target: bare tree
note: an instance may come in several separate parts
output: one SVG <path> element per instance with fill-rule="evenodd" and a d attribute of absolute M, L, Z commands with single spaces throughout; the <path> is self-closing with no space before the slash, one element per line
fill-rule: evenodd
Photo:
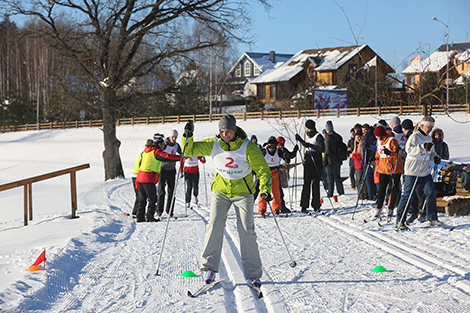
<path fill-rule="evenodd" d="M 250 22 L 248 14 L 250 1 L 246 0 L 107 0 L 99 1 L 87 0 L 0 0 L 2 9 L 10 15 L 20 15 L 33 17 L 39 20 L 42 26 L 38 31 L 48 38 L 48 42 L 62 55 L 70 60 L 77 69 L 77 78 L 86 81 L 93 86 L 87 87 L 95 92 L 95 98 L 89 101 L 89 106 L 98 106 L 102 113 L 103 122 L 104 148 L 103 154 L 106 180 L 124 176 L 119 150 L 120 143 L 116 136 L 116 120 L 121 106 L 128 102 L 131 94 L 137 92 L 131 87 L 140 78 L 151 77 L 156 74 L 171 70 L 174 61 L 190 52 L 220 45 L 220 39 L 246 41 Z M 188 32 L 182 32 L 181 24 L 190 27 L 195 24 L 204 26 L 220 36 L 200 37 L 196 40 L 189 40 Z M 257 0 L 268 9 L 270 0 Z M 155 90 L 141 90 L 141 93 L 152 94 Z"/>

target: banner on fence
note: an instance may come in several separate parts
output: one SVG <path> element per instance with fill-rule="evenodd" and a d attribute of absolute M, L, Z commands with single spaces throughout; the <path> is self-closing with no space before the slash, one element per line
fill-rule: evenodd
<path fill-rule="evenodd" d="M 327 90 L 329 91 L 322 90 L 314 90 L 314 109 L 319 110 L 339 109 L 343 109 L 347 108 L 347 90 Z"/>

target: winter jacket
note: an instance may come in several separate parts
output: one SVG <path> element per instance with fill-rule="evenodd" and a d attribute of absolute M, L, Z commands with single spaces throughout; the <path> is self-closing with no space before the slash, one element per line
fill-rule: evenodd
<path fill-rule="evenodd" d="M 363 157 L 361 162 L 364 168 L 367 165 L 371 159 L 375 159 L 375 155 L 377 147 L 377 140 L 375 136 L 373 134 L 373 128 L 370 128 L 366 134 L 364 135 L 363 142 L 362 153 Z"/>
<path fill-rule="evenodd" d="M 321 172 L 323 167 L 322 159 L 322 155 L 325 150 L 325 145 L 323 136 L 314 130 L 314 134 L 310 134 L 309 139 L 305 140 L 300 140 L 299 143 L 303 145 L 307 149 L 305 150 L 304 159 L 305 165 L 314 165 L 317 172 Z M 315 162 L 314 164 L 313 159 Z"/>
<path fill-rule="evenodd" d="M 436 128 L 432 131 L 431 136 L 432 140 L 434 144 L 435 151 L 440 158 L 445 160 L 449 160 L 450 158 L 449 150 L 448 146 L 444 141 L 444 134 L 442 130 L 438 128 Z M 441 138 L 439 139 L 435 139 L 435 135 L 436 131 L 441 133 Z"/>
<path fill-rule="evenodd" d="M 174 155 L 178 154 L 181 155 L 182 153 L 180 145 L 176 142 L 172 143 L 168 137 L 165 139 L 165 143 L 166 147 L 165 147 L 164 151 L 169 154 Z M 162 161 L 162 167 L 161 165 L 162 170 L 170 171 L 175 170 L 175 162 Z"/>
<path fill-rule="evenodd" d="M 182 145 L 187 144 L 185 151 L 185 155 L 190 156 L 207 156 L 211 155 L 214 143 L 217 139 L 221 148 L 225 151 L 234 151 L 239 149 L 247 138 L 246 133 L 238 126 L 235 139 L 226 144 L 219 136 L 194 142 L 193 137 L 182 137 Z M 227 197 L 231 198 L 248 194 L 253 194 L 255 191 L 253 176 L 251 173 L 240 179 L 230 180 L 223 177 L 216 172 L 211 184 L 211 190 Z M 271 194 L 271 173 L 266 161 L 257 144 L 250 141 L 247 145 L 246 154 L 246 158 L 250 167 L 256 174 L 260 182 L 260 193 L 266 192 Z"/>
<path fill-rule="evenodd" d="M 199 169 L 198 165 L 193 166 L 189 166 L 186 162 L 186 161 L 187 160 L 183 161 L 184 167 L 184 172 L 187 173 L 195 173 L 199 171 Z M 203 157 L 199 156 L 197 157 L 198 161 L 199 161 L 204 164 L 205 162 L 206 164 L 206 159 Z"/>
<path fill-rule="evenodd" d="M 136 182 L 137 188 L 138 190 L 138 183 L 158 183 L 161 169 L 162 161 L 173 162 L 173 163 L 181 159 L 181 156 L 177 155 L 171 155 L 163 151 L 159 148 L 152 145 L 153 146 L 146 146 L 142 155 L 140 166 L 140 169 L 137 175 Z"/>
<path fill-rule="evenodd" d="M 379 174 L 384 174 L 389 175 L 394 174 L 403 173 L 403 163 L 402 158 L 398 155 L 399 145 L 398 141 L 394 138 L 392 136 L 388 135 L 380 141 L 377 147 L 376 155 L 376 159 L 378 162 L 378 168 L 377 170 Z M 392 152 L 389 156 L 385 155 L 383 151 L 385 147 Z"/>
<path fill-rule="evenodd" d="M 407 140 L 405 148 L 407 156 L 404 168 L 404 175 L 423 177 L 431 174 L 430 161 L 433 161 L 436 154 L 433 146 L 430 151 L 425 151 L 424 143 L 432 141 L 430 136 L 425 134 L 419 127 Z"/>
<path fill-rule="evenodd" d="M 362 151 L 363 141 L 357 142 L 355 139 L 354 142 L 352 146 L 352 152 L 350 158 L 354 163 L 354 169 L 357 170 L 363 169 L 362 160 Z"/>
<path fill-rule="evenodd" d="M 352 157 L 352 155 L 354 152 L 354 148 L 355 138 L 353 137 L 349 139 L 347 145 L 348 149 L 349 163 L 349 167 L 355 167 L 355 161 Z"/>
<path fill-rule="evenodd" d="M 325 139 L 325 151 L 323 161 L 323 165 L 326 166 L 339 166 L 342 164 L 342 160 L 338 157 L 339 144 L 344 141 L 343 140 L 341 136 L 335 132 L 333 131 L 327 133 L 327 135 Z"/>

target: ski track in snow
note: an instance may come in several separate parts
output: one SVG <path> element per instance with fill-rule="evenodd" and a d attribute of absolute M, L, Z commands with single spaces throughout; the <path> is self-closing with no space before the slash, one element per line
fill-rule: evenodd
<path fill-rule="evenodd" d="M 159 276 L 154 276 L 166 222 L 137 224 L 122 213 L 132 211 L 134 195 L 129 180 L 116 180 L 104 184 L 104 188 L 91 190 L 85 198 L 107 197 L 108 207 L 93 208 L 98 215 L 97 226 L 93 231 L 74 238 L 49 267 L 54 269 L 48 273 L 44 287 L 24 299 L 17 308 L 5 312 L 125 312 L 196 312 L 203 306 L 207 312 L 321 312 L 323 308 L 344 312 L 368 312 L 406 310 L 433 312 L 452 312 L 463 303 L 470 304 L 469 266 L 464 254 L 449 247 L 430 244 L 431 250 L 422 242 L 413 242 L 413 231 L 426 231 L 432 234 L 451 234 L 447 229 L 416 229 L 410 232 L 393 232 L 391 224 L 380 228 L 375 221 L 364 225 L 362 221 L 367 212 L 360 209 L 356 214 L 356 220 L 351 220 L 345 205 L 336 204 L 338 210 L 336 214 L 324 204 L 327 214 L 312 216 L 294 213 L 287 218 L 277 218 L 289 250 L 298 264 L 296 268 L 289 268 L 290 260 L 271 216 L 265 219 L 256 219 L 257 233 L 262 259 L 277 260 L 277 264 L 264 263 L 263 289 L 264 299 L 258 299 L 247 285 L 242 274 L 235 214 L 230 210 L 227 222 L 221 266 L 219 276 L 230 278 L 217 287 L 195 299 L 188 298 L 185 291 L 197 289 L 202 283 L 202 278 L 178 278 L 179 274 L 189 269 L 197 271 L 199 254 L 203 243 L 204 227 L 209 217 L 208 207 L 190 209 L 188 218 L 181 216 L 176 220 L 171 220 Z M 414 271 L 421 271 L 421 277 L 413 283 L 399 280 L 399 277 L 371 277 L 379 273 L 360 272 L 361 264 L 355 264 L 358 274 L 351 268 L 351 277 L 339 277 L 335 275 L 336 268 L 341 274 L 343 265 L 352 266 L 347 255 L 357 253 L 375 255 L 379 259 L 388 260 Z M 437 279 L 440 292 L 448 293 L 449 301 L 444 307 L 432 303 L 432 293 Z M 334 252 L 331 259 L 309 259 L 313 249 L 328 249 Z M 414 302 L 413 292 L 416 283 L 428 297 L 428 301 Z M 170 226 L 174 223 L 185 223 L 185 234 L 176 234 Z M 182 193 L 177 191 L 176 207 L 183 207 Z M 186 262 L 181 263 L 181 258 L 172 258 L 179 253 L 187 254 Z M 288 238 L 306 234 L 305 240 L 288 240 Z M 379 289 L 369 286 L 372 280 L 378 281 Z M 399 288 L 401 297 L 394 296 L 393 290 Z M 442 250 L 452 258 L 442 259 Z M 307 228 L 310 232 L 298 232 Z M 425 281 L 434 281 L 429 286 Z"/>
<path fill-rule="evenodd" d="M 179 277 L 185 270 L 191 270 L 200 275 L 199 260 L 204 240 L 204 232 L 209 216 L 206 193 L 211 183 L 213 169 L 209 162 L 204 169 L 200 181 L 200 207 L 188 211 L 188 216 L 184 218 L 184 188 L 181 180 L 176 192 L 176 213 L 179 218 L 170 220 L 166 241 L 159 270 L 160 276 L 155 276 L 157 263 L 160 256 L 167 219 L 157 223 L 137 223 L 130 217 L 123 214 L 131 212 L 135 198 L 130 179 L 117 179 L 103 183 L 93 179 L 94 188 L 80 179 L 84 191 L 79 194 L 80 209 L 78 222 L 69 220 L 65 216 L 49 213 L 31 224 L 34 228 L 22 228 L 21 238 L 26 238 L 27 230 L 45 232 L 45 225 L 90 222 L 78 229 L 70 236 L 58 234 L 60 240 L 42 245 L 22 245 L 21 247 L 39 247 L 25 251 L 13 251 L 10 245 L 4 245 L 9 252 L 2 255 L 2 268 L 9 278 L 15 277 L 11 284 L 0 290 L 0 312 L 271 312 L 470 312 L 470 273 L 468 236 L 470 225 L 468 217 L 438 215 L 441 220 L 456 228 L 451 231 L 447 228 L 430 228 L 418 223 L 411 226 L 411 232 L 395 232 L 392 223 L 362 222 L 370 216 L 375 204 L 368 201 L 361 202 L 355 213 L 355 220 L 351 219 L 356 203 L 356 193 L 345 183 L 345 193 L 334 206 L 338 210 L 334 213 L 326 197 L 322 209 L 327 214 L 311 216 L 295 212 L 287 218 L 277 218 L 288 248 L 297 265 L 294 269 L 288 265 L 291 261 L 272 216 L 265 219 L 255 216 L 256 230 L 263 265 L 262 290 L 265 298 L 258 299 L 247 285 L 242 273 L 235 213 L 230 209 L 227 222 L 219 276 L 228 278 L 218 286 L 193 300 L 185 292 L 197 290 L 203 283 L 202 277 L 190 278 Z M 21 274 L 14 274 L 30 265 L 29 260 L 42 246 L 48 249 L 47 271 Z M 299 165 L 294 188 L 284 189 L 288 207 L 298 209 L 298 203 L 291 201 L 300 197 L 302 169 Z M 122 151 L 130 151 L 126 157 L 128 168 L 132 168 L 135 152 L 139 143 Z M 134 134 L 140 127 L 124 127 L 119 130 L 129 136 L 129 142 L 135 140 Z M 8 221 L 0 234 L 18 232 L 20 228 Z M 69 142 L 69 132 L 55 131 L 46 135 L 63 136 Z M 375 273 L 370 271 L 377 265 L 385 266 L 387 273 Z M 96 161 L 96 168 L 103 165 Z M 101 140 L 95 144 L 101 148 Z M 95 130 L 86 130 L 87 135 Z"/>
<path fill-rule="evenodd" d="M 242 274 L 235 214 L 231 209 L 228 217 L 219 276 L 229 278 L 217 287 L 195 299 L 187 298 L 186 290 L 196 290 L 203 283 L 202 278 L 183 278 L 178 276 L 187 269 L 198 273 L 198 261 L 204 238 L 204 229 L 209 217 L 209 210 L 205 205 L 188 211 L 189 216 L 185 217 L 177 211 L 179 218 L 170 220 L 159 276 L 155 274 L 167 219 L 157 223 L 137 223 L 122 213 L 132 211 L 134 195 L 129 178 L 107 182 L 81 196 L 88 207 L 82 214 L 93 211 L 96 216 L 93 230 L 73 238 L 56 258 L 47 265 L 51 269 L 45 278 L 44 287 L 26 295 L 15 308 L 6 308 L 6 312 L 199 312 L 203 307 L 206 312 L 383 312 L 394 311 L 437 312 L 464 312 L 470 308 L 470 268 L 465 252 L 438 238 L 470 227 L 466 225 L 457 226 L 452 232 L 444 228 L 423 228 L 416 224 L 410 232 L 394 232 L 392 222 L 380 228 L 376 222 L 363 223 L 373 205 L 367 203 L 359 206 L 355 220 L 350 219 L 355 203 L 354 197 L 342 198 L 335 205 L 338 211 L 334 214 L 327 202 L 322 206 L 327 215 L 308 215 L 293 213 L 287 218 L 277 218 L 288 248 L 298 265 L 294 268 L 289 267 L 290 260 L 272 216 L 265 219 L 256 218 L 256 227 L 262 260 L 272 260 L 263 262 L 263 298 L 258 300 L 246 283 Z M 389 273 L 370 273 L 373 266 L 388 263 Z M 428 232 L 430 240 L 426 242 L 412 240 L 415 232 Z M 177 189 L 176 208 L 184 208 L 182 184 Z M 106 199 L 107 206 L 94 207 L 93 199 Z M 434 303 L 434 293 L 439 293 L 439 298 L 446 298 L 445 303 Z M 357 253 L 370 262 L 365 264 L 357 261 Z M 403 273 L 414 271 L 414 280 Z M 301 235 L 304 240 L 288 240 Z M 415 292 L 421 293 L 417 302 Z M 324 248 L 332 253 L 323 253 Z"/>

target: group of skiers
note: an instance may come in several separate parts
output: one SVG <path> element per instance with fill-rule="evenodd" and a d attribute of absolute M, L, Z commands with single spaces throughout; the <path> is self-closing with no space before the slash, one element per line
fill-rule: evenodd
<path fill-rule="evenodd" d="M 299 150 L 297 143 L 292 151 L 286 150 L 284 138 L 271 136 L 264 145 L 258 145 L 256 136 L 252 136 L 250 140 L 244 130 L 237 126 L 233 115 L 226 114 L 218 121 L 218 135 L 211 138 L 193 141 L 194 125 L 191 121 L 185 125 L 181 148 L 176 141 L 178 134 L 176 130 L 172 130 L 170 136 L 165 139 L 162 134 L 155 134 L 154 139 L 148 141 L 135 164 L 134 172 L 137 176 L 133 180 L 136 192 L 135 216 L 138 222 L 159 220 L 154 218 L 155 211 L 159 218 L 163 211 L 166 184 L 168 188 L 166 212 L 171 216 L 173 212 L 173 194 L 177 175 L 175 163 L 182 160 L 187 164 L 180 166 L 181 175 L 185 175 L 187 186 L 185 195 L 186 205 L 190 203 L 192 189 L 197 201 L 198 185 L 198 162 L 205 162 L 205 156 L 211 156 L 214 164 L 215 174 L 211 184 L 210 218 L 206 228 L 205 241 L 201 259 L 201 268 L 204 272 L 204 279 L 207 284 L 214 282 L 219 269 L 224 230 L 229 209 L 233 205 L 237 219 L 237 229 L 240 239 L 240 251 L 244 275 L 250 285 L 259 289 L 261 285 L 262 268 L 254 225 L 254 203 L 259 193 L 258 211 L 264 218 L 268 205 L 275 215 L 288 211 L 284 201 L 279 172 L 282 161 L 289 163 Z M 306 140 L 297 133 L 294 139 L 306 149 L 303 155 L 304 181 L 300 203 L 301 212 L 307 212 L 310 205 L 314 211 L 321 211 L 320 180 L 329 198 L 333 196 L 335 186 L 339 196 L 345 193 L 339 170 L 349 151 L 351 171 L 351 182 L 353 189 L 357 189 L 358 197 L 377 201 L 375 216 L 380 216 L 389 192 L 388 215 L 392 215 L 394 207 L 398 207 L 396 225 L 401 229 L 408 229 L 402 218 L 408 212 L 415 213 L 408 204 L 415 193 L 421 192 L 425 199 L 427 218 L 432 225 L 443 225 L 437 218 L 436 199 L 429 161 L 439 164 L 441 157 L 436 153 L 437 149 L 448 157 L 448 147 L 443 141 L 443 131 L 437 129 L 433 132 L 434 142 L 430 135 L 436 121 L 431 117 L 424 117 L 413 132 L 413 122 L 407 119 L 400 123 L 399 117 L 393 117 L 389 125 L 381 119 L 374 127 L 357 124 L 351 131 L 352 137 L 347 147 L 339 134 L 335 132 L 332 121 L 326 121 L 324 130 L 320 133 L 316 130 L 316 123 L 310 119 L 305 122 Z M 403 193 L 400 186 L 402 180 Z M 158 198 L 156 187 L 158 182 Z"/>
<path fill-rule="evenodd" d="M 435 120 L 429 116 L 424 117 L 415 127 L 410 119 L 405 119 L 402 123 L 399 117 L 395 116 L 388 123 L 381 119 L 373 128 L 366 124 L 356 124 L 351 131 L 351 138 L 348 143 L 348 150 L 350 154 L 350 175 L 351 187 L 358 190 L 358 199 L 367 199 L 376 201 L 376 207 L 373 218 L 380 218 L 383 213 L 384 202 L 388 203 L 387 215 L 390 220 L 397 208 L 396 221 L 396 227 L 403 230 L 408 230 L 408 225 L 417 218 L 421 221 L 428 220 L 430 225 L 437 226 L 444 225 L 437 217 L 436 197 L 430 163 L 439 164 L 442 159 L 449 159 L 449 152 L 447 144 L 443 140 L 443 132 L 440 128 L 433 131 Z"/>
<path fill-rule="evenodd" d="M 174 204 L 173 197 L 177 175 L 176 162 L 181 161 L 182 153 L 181 147 L 177 142 L 178 132 L 174 128 L 166 139 L 163 134 L 157 133 L 153 136 L 153 140 L 148 139 L 144 148 L 139 154 L 138 158 L 134 166 L 132 179 L 136 197 L 132 215 L 139 222 L 155 222 L 160 220 L 164 210 L 166 193 L 168 193 L 166 204 L 166 213 L 173 218 Z M 185 157 L 179 170 L 179 177 L 184 177 L 186 186 L 185 200 L 187 209 L 191 204 L 191 194 L 194 194 L 194 203 L 198 206 L 199 180 L 199 171 L 198 162 L 205 163 L 205 157 Z"/>

